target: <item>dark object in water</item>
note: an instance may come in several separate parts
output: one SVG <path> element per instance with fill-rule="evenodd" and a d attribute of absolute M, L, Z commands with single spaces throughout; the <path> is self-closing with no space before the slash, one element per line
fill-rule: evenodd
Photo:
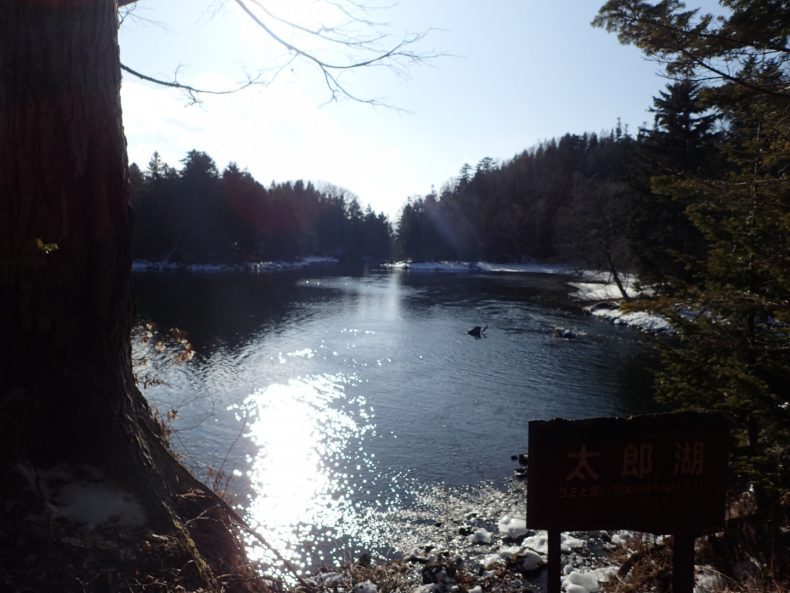
<path fill-rule="evenodd" d="M 515 477 L 520 480 L 527 480 L 529 458 L 527 453 L 519 453 L 519 454 L 511 456 L 511 460 L 518 461 L 520 467 L 516 468 L 514 472 Z"/>
<path fill-rule="evenodd" d="M 483 327 L 478 326 L 474 326 L 471 330 L 468 331 L 468 334 L 478 338 L 482 337 L 487 328 L 487 325 Z"/>
<path fill-rule="evenodd" d="M 565 328 L 557 327 L 553 329 L 552 333 L 554 337 L 558 337 L 568 339 L 572 339 L 577 337 L 577 333 L 572 330 Z"/>
<path fill-rule="evenodd" d="M 527 466 L 528 464 L 528 454 L 526 453 L 520 453 L 517 455 L 512 457 L 513 460 L 517 460 L 520 465 L 523 466 Z"/>

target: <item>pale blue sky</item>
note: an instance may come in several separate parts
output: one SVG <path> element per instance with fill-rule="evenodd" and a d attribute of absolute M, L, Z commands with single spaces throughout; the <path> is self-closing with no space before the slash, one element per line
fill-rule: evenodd
<path fill-rule="evenodd" d="M 618 117 L 633 130 L 652 119 L 648 111 L 652 96 L 665 85 L 658 65 L 645 60 L 636 48 L 621 46 L 614 35 L 589 26 L 601 3 L 593 0 L 403 0 L 374 18 L 388 21 L 394 35 L 436 27 L 418 49 L 452 54 L 409 69 L 407 79 L 383 70 L 359 72 L 347 78 L 355 92 L 369 98 L 384 97 L 388 103 L 407 112 L 344 101 L 323 105 L 328 96 L 319 73 L 303 64 L 284 71 L 269 87 L 254 87 L 234 95 L 204 98 L 202 105 L 189 106 L 184 94 L 146 83 L 125 74 L 122 96 L 130 159 L 144 167 L 155 149 L 172 165 L 177 165 L 187 151 L 194 148 L 208 152 L 222 169 L 232 159 L 263 183 L 301 178 L 341 185 L 358 195 L 362 204 L 396 217 L 407 197 L 428 192 L 456 175 L 465 161 L 473 165 L 486 155 L 502 161 L 542 141 L 565 133 L 600 132 L 615 127 Z M 228 87 L 244 77 L 243 72 L 281 65 L 282 55 L 230 0 L 140 0 L 134 14 L 121 28 L 121 59 L 129 66 L 153 76 L 171 78 L 180 64 L 179 78 L 195 86 Z M 268 0 L 267 5 L 277 9 L 285 3 L 304 21 L 322 17 L 320 0 Z"/>

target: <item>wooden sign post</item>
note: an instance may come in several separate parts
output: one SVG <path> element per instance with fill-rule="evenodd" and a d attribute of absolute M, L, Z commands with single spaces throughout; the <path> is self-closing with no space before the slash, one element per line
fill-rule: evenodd
<path fill-rule="evenodd" d="M 673 593 L 692 593 L 694 536 L 723 526 L 726 497 L 728 429 L 723 418 L 715 414 L 681 413 L 641 416 L 623 419 L 613 418 L 537 421 L 529 422 L 529 455 L 527 501 L 527 526 L 532 529 L 545 529 L 549 531 L 548 593 L 558 593 L 560 589 L 560 532 L 572 530 L 626 529 L 658 533 L 673 533 Z"/>

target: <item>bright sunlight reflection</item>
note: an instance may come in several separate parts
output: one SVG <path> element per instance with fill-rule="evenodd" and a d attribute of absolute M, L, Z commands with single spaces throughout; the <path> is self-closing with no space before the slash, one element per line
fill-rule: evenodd
<path fill-rule="evenodd" d="M 247 509 L 250 517 L 272 545 L 286 558 L 298 560 L 297 566 L 302 567 L 316 561 L 321 562 L 328 549 L 322 549 L 321 541 L 336 538 L 339 531 L 357 522 L 353 516 L 357 512 L 351 500 L 358 488 L 365 488 L 372 464 L 364 452 L 361 441 L 364 434 L 373 428 L 362 397 L 350 397 L 346 390 L 357 379 L 339 374 L 335 375 L 323 374 L 292 379 L 285 383 L 273 384 L 252 394 L 243 404 L 249 423 L 248 437 L 254 445 L 255 451 L 249 458 L 249 477 L 254 494 Z M 305 532 L 316 544 L 312 557 L 293 553 L 296 542 L 305 541 Z M 252 552 L 257 559 L 271 560 L 268 550 L 254 548 Z"/>

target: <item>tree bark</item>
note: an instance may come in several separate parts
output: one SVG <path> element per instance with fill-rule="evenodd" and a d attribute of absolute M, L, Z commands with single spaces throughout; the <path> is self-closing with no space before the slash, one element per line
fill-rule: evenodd
<path fill-rule="evenodd" d="M 610 273 L 622 297 L 626 301 L 630 301 L 631 299 L 623 284 L 609 249 L 605 247 L 604 253 Z"/>
<path fill-rule="evenodd" d="M 146 406 L 132 380 L 129 336 L 133 317 L 130 288 L 131 234 L 125 141 L 121 122 L 119 61 L 116 8 L 113 0 L 4 0 L 0 5 L 0 213 L 0 286 L 3 312 L 2 335 L 7 354 L 2 357 L 0 403 L 3 433 L 14 435 L 2 453 L 7 463 L 29 458 L 45 464 L 66 460 L 95 463 L 120 473 L 145 465 L 145 447 L 127 445 L 140 437 L 138 423 Z M 118 468 L 118 458 L 126 458 L 125 468 Z"/>
<path fill-rule="evenodd" d="M 1 0 L 0 5 L 0 340 L 0 468 L 2 495 L 23 485 L 8 479 L 22 463 L 38 468 L 64 463 L 96 466 L 104 475 L 133 493 L 147 510 L 148 527 L 179 541 L 175 574 L 191 574 L 192 585 L 212 592 L 221 588 L 195 546 L 201 536 L 219 574 L 235 573 L 245 561 L 240 542 L 232 537 L 229 513 L 170 454 L 145 399 L 136 387 L 132 373 L 130 335 L 133 311 L 130 283 L 132 227 L 126 153 L 121 114 L 117 8 L 115 0 Z M 203 515 L 212 510 L 212 528 L 198 527 L 191 538 L 181 522 L 192 512 Z M 12 547 L 13 532 L 2 529 L 0 547 Z M 241 578 L 234 590 L 250 590 Z M 9 512 L 9 498 L 0 513 Z M 245 580 L 252 576 L 240 568 Z"/>
<path fill-rule="evenodd" d="M 166 577 L 175 575 L 191 588 L 212 591 L 260 591 L 236 534 L 239 518 L 232 509 L 200 483 L 172 456 L 142 394 L 136 387 L 132 371 L 130 333 L 134 319 L 130 282 L 132 225 L 126 149 L 121 116 L 117 0 L 0 0 L 0 341 L 0 500 L 0 550 L 14 549 L 14 533 L 5 520 L 13 514 L 17 529 L 26 527 L 6 494 L 38 496 L 18 478 L 21 464 L 41 468 L 58 464 L 91 465 L 135 495 L 146 509 L 149 528 L 167 535 L 161 569 Z M 130 570 L 128 582 L 140 587 L 135 567 L 119 566 L 117 571 Z M 46 533 L 40 547 L 51 549 L 55 542 Z M 46 590 L 60 589 L 63 584 L 46 580 Z M 3 576 L 25 567 L 3 566 Z M 20 505 L 28 513 L 32 505 Z"/>

